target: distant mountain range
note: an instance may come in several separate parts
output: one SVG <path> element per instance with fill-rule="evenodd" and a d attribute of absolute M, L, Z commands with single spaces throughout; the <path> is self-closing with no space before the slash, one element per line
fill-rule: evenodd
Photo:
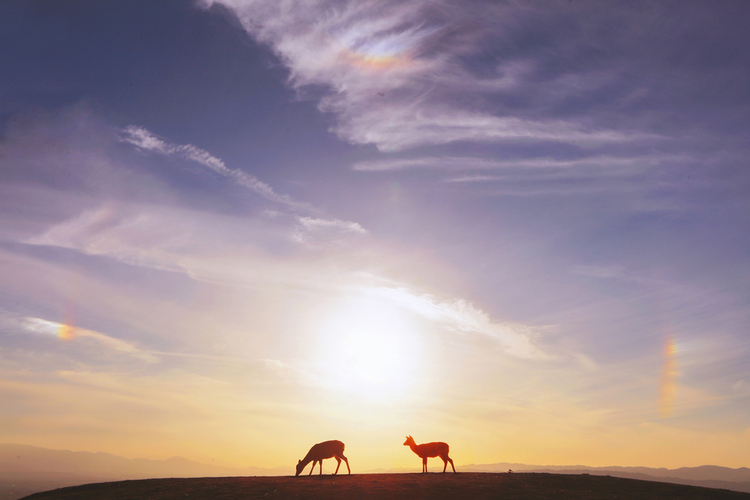
<path fill-rule="evenodd" d="M 251 467 L 245 468 L 232 468 L 204 464 L 179 457 L 163 460 L 129 459 L 105 453 L 77 452 L 14 444 L 0 444 L 0 500 L 13 500 L 34 492 L 65 486 L 88 483 L 132 479 L 182 477 L 259 476 L 292 475 L 294 466 L 270 468 Z M 676 469 L 637 467 L 546 466 L 512 463 L 494 463 L 456 467 L 461 472 L 549 472 L 571 474 L 609 475 L 618 477 L 685 484 L 750 492 L 750 469 L 744 467 L 736 469 L 716 466 L 689 467 Z M 417 472 L 411 469 L 383 469 L 363 471 L 368 473 L 389 472 Z"/>
<path fill-rule="evenodd" d="M 580 474 L 607 475 L 616 477 L 673 483 L 750 492 L 750 469 L 743 467 L 737 469 L 710 465 L 694 467 L 686 467 L 675 469 L 660 468 L 611 466 L 603 467 L 591 467 L 582 465 L 566 466 L 544 466 L 513 463 L 499 463 L 484 465 L 471 465 L 457 468 L 462 471 L 481 472 L 507 472 L 511 470 L 515 472 L 548 472 L 564 474 Z"/>
<path fill-rule="evenodd" d="M 76 452 L 65 450 L 54 450 L 25 445 L 11 444 L 0 444 L 0 500 L 15 500 L 36 492 L 89 483 L 134 479 L 184 477 L 257 476 L 291 475 L 294 471 L 293 464 L 288 467 L 268 468 L 231 468 L 203 464 L 180 457 L 175 457 L 165 460 L 129 459 L 101 452 Z"/>
<path fill-rule="evenodd" d="M 245 468 L 232 468 L 204 464 L 179 457 L 173 457 L 165 460 L 129 459 L 101 452 L 76 452 L 65 450 L 54 450 L 25 445 L 9 444 L 0 444 L 0 479 L 36 479 L 41 476 L 54 477 L 84 476 L 88 478 L 105 478 L 109 480 L 180 477 L 291 475 L 294 471 L 293 464 L 288 467 L 268 468 L 249 467 Z"/>

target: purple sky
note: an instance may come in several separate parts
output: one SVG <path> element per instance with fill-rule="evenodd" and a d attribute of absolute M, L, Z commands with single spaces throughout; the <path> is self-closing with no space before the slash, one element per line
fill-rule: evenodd
<path fill-rule="evenodd" d="M 456 464 L 507 462 L 675 467 L 711 464 L 737 467 L 750 465 L 750 49 L 750 7 L 745 1 L 517 2 L 223 0 L 139 2 L 0 2 L 0 400 L 0 441 L 161 459 L 175 455 L 228 465 L 291 466 L 314 442 L 341 438 L 355 469 L 415 465 L 402 437 L 449 441 Z"/>

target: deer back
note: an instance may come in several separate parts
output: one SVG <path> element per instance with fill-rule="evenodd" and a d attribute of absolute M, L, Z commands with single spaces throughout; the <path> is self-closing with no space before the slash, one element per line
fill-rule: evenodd
<path fill-rule="evenodd" d="M 312 447 L 303 461 L 320 460 L 343 455 L 345 447 L 343 442 L 336 440 L 319 443 Z"/>
<path fill-rule="evenodd" d="M 447 455 L 449 451 L 449 445 L 443 442 L 432 442 L 421 444 L 416 446 L 416 453 L 421 457 L 434 457 Z"/>

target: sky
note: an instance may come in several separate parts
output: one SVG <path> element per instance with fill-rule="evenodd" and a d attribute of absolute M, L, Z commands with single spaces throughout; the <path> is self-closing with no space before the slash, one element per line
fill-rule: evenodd
<path fill-rule="evenodd" d="M 218 465 L 292 468 L 315 442 L 342 439 L 353 471 L 398 467 L 418 469 L 420 460 L 402 444 L 406 434 L 421 442 L 446 441 L 457 466 L 503 462 L 552 465 L 683 467 L 703 465 L 750 466 L 750 35 L 750 9 L 745 1 L 591 1 L 301 0 L 27 1 L 0 2 L 0 436 L 0 442 L 158 459 L 178 456 Z"/>

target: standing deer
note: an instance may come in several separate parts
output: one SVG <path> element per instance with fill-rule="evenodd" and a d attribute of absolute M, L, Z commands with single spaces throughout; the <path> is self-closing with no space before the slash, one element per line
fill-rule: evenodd
<path fill-rule="evenodd" d="M 445 473 L 449 461 L 455 474 L 456 472 L 453 461 L 448 455 L 449 451 L 449 445 L 443 442 L 434 442 L 417 445 L 411 436 L 407 436 L 403 446 L 408 445 L 413 452 L 422 458 L 422 472 L 427 473 L 427 457 L 440 457 L 444 463 L 444 468 L 443 473 Z"/>
<path fill-rule="evenodd" d="M 335 458 L 338 463 L 334 476 L 338 472 L 342 459 L 346 462 L 348 473 L 351 474 L 348 460 L 343 454 L 345 446 L 343 442 L 335 440 L 315 444 L 308 452 L 304 459 L 300 460 L 296 466 L 296 476 L 298 476 L 309 462 L 313 462 L 309 475 L 313 472 L 316 463 L 320 462 L 320 473 L 322 476 L 322 459 Z"/>

